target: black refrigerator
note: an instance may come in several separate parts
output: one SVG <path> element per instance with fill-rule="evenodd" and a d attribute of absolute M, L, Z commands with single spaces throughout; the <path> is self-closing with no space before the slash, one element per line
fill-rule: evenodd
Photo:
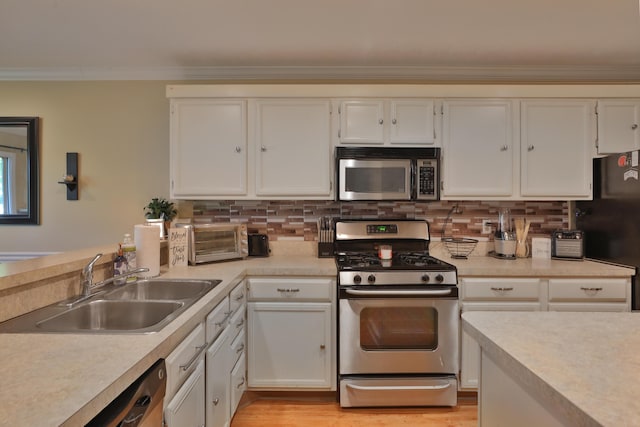
<path fill-rule="evenodd" d="M 632 283 L 632 310 L 640 310 L 640 281 L 637 276 L 640 265 L 640 175 L 638 163 L 639 151 L 610 155 L 603 158 L 594 159 L 594 200 L 576 202 L 576 228 L 585 231 L 585 253 L 586 257 L 632 267 L 637 270 Z"/>

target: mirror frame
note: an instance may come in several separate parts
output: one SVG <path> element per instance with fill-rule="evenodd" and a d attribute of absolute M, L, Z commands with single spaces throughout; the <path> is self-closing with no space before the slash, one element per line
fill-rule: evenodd
<path fill-rule="evenodd" d="M 6 215 L 0 214 L 0 224 L 19 225 L 38 225 L 40 219 L 39 198 L 40 200 L 39 187 L 40 189 L 39 176 L 39 141 L 40 143 L 39 117 L 0 117 L 0 127 L 5 126 L 27 126 L 27 147 L 29 155 L 28 158 L 28 171 L 27 175 L 29 180 L 27 187 L 28 191 L 28 214 Z"/>

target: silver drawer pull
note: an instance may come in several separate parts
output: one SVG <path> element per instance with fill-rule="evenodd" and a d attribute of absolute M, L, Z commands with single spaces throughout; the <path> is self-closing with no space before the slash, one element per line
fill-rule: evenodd
<path fill-rule="evenodd" d="M 178 366 L 184 371 L 187 371 L 191 366 L 198 358 L 202 350 L 206 348 L 207 347 L 207 343 L 203 344 L 205 345 L 195 347 L 196 351 L 195 355 L 192 357 L 186 365 L 182 365 Z"/>
<path fill-rule="evenodd" d="M 240 300 L 244 299 L 244 292 L 242 293 L 234 299 L 237 301 L 241 301 Z"/>
<path fill-rule="evenodd" d="M 293 293 L 300 292 L 300 289 L 298 288 L 277 288 L 278 293 L 279 292 L 288 293 Z"/>
<path fill-rule="evenodd" d="M 217 406 L 219 403 L 219 398 L 217 398 L 212 401 L 212 402 L 214 406 Z"/>
<path fill-rule="evenodd" d="M 225 317 L 220 322 L 216 322 L 214 323 L 216 327 L 222 327 L 227 321 L 228 320 L 231 313 L 232 312 L 225 312 Z"/>
<path fill-rule="evenodd" d="M 492 287 L 490 288 L 492 291 L 501 292 L 511 291 L 515 288 L 511 287 Z"/>
<path fill-rule="evenodd" d="M 601 287 L 580 287 L 580 289 L 586 292 L 598 292 L 603 290 L 603 288 Z"/>
<path fill-rule="evenodd" d="M 240 322 L 239 321 L 236 325 L 236 328 L 241 328 L 244 324 L 244 319 L 241 319 Z"/>
<path fill-rule="evenodd" d="M 237 386 L 237 388 L 238 388 L 242 387 L 245 383 L 245 378 L 243 375 L 242 380 Z"/>
<path fill-rule="evenodd" d="M 236 351 L 236 353 L 239 353 L 243 351 L 245 346 L 243 345 L 245 344 L 241 344 Z"/>

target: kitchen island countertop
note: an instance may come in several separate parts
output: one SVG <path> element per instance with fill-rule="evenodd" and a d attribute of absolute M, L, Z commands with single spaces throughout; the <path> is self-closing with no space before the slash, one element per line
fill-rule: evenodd
<path fill-rule="evenodd" d="M 637 425 L 640 412 L 640 383 L 637 379 L 640 371 L 640 313 L 522 312 L 463 312 L 463 329 L 479 342 L 483 352 L 532 396 L 545 407 L 573 425 L 588 426 L 628 426 Z"/>

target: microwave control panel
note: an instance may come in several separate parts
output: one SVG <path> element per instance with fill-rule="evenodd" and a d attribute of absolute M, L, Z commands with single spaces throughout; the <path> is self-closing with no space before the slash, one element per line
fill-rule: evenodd
<path fill-rule="evenodd" d="M 416 198 L 419 200 L 438 200 L 438 187 L 437 183 L 438 179 L 438 171 L 437 160 L 433 159 L 429 159 L 427 160 L 417 160 L 417 169 L 416 173 L 417 189 L 417 193 Z"/>

